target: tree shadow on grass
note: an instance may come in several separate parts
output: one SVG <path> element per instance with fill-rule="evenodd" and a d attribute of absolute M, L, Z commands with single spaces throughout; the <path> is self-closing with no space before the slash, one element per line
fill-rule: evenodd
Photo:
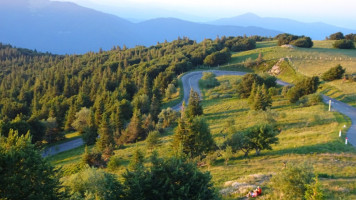
<path fill-rule="evenodd" d="M 226 111 L 217 112 L 206 114 L 204 114 L 204 115 L 207 120 L 211 119 L 211 120 L 223 118 L 226 118 L 225 114 L 235 114 L 239 112 L 243 112 L 248 110 L 250 109 L 244 108 L 240 109 L 233 109 Z"/>
<path fill-rule="evenodd" d="M 341 141 L 336 140 L 331 142 L 315 144 L 313 145 L 303 146 L 292 148 L 280 149 L 282 150 L 264 151 L 261 155 L 270 156 L 280 155 L 280 156 L 288 154 L 297 154 L 301 155 L 306 154 L 310 154 L 331 153 L 335 153 L 356 152 L 356 150 L 346 145 Z"/>
<path fill-rule="evenodd" d="M 351 94 L 347 95 L 340 95 L 338 98 L 342 101 L 348 103 L 355 103 L 356 99 L 356 94 Z"/>

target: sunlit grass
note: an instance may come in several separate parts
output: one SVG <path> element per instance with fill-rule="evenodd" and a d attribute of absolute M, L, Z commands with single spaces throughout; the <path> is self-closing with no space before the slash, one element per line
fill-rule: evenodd
<path fill-rule="evenodd" d="M 313 40 L 314 44 L 313 48 L 288 48 L 276 46 L 275 47 L 276 41 L 270 41 L 266 42 L 257 42 L 257 48 L 253 50 L 235 53 L 232 56 L 231 63 L 237 64 L 241 64 L 248 58 L 255 60 L 258 56 L 260 52 L 265 60 L 274 60 L 278 61 L 279 58 L 283 58 L 289 57 L 291 60 L 294 68 L 300 73 L 309 76 L 318 75 L 339 64 L 346 68 L 348 73 L 356 73 L 356 49 L 338 49 L 332 48 L 333 41 L 314 41 Z"/>
<path fill-rule="evenodd" d="M 277 114 L 276 120 L 279 127 L 283 130 L 278 136 L 280 140 L 279 144 L 273 146 L 273 151 L 263 151 L 261 156 L 255 156 L 252 151 L 250 157 L 245 158 L 241 152 L 235 153 L 234 158 L 229 161 L 228 166 L 225 166 L 222 158 L 218 159 L 215 165 L 208 167 L 211 173 L 216 187 L 223 188 L 225 181 L 239 180 L 255 174 L 271 175 L 281 170 L 286 162 L 287 166 L 294 163 L 309 162 L 315 167 L 315 173 L 320 174 L 325 177 L 333 177 L 333 179 L 325 178 L 321 180 L 329 196 L 333 198 L 340 197 L 351 197 L 341 192 L 337 193 L 332 192 L 334 185 L 329 183 L 340 181 L 341 187 L 348 191 L 355 191 L 355 184 L 344 184 L 344 178 L 356 180 L 356 152 L 354 148 L 349 145 L 344 145 L 344 134 L 342 138 L 338 138 L 338 130 L 342 129 L 344 133 L 347 130 L 342 128 L 344 124 L 350 127 L 350 120 L 338 113 L 334 112 L 328 112 L 326 106 L 322 104 L 309 107 L 300 107 L 291 105 L 280 96 L 274 97 L 274 101 L 271 113 Z M 261 122 L 264 118 L 261 112 L 257 112 L 249 110 L 247 100 L 234 98 L 222 98 L 206 100 L 203 101 L 204 111 L 204 115 L 208 122 L 212 133 L 217 143 L 221 144 L 225 139 L 227 121 L 233 119 L 235 122 L 235 128 L 241 131 L 248 127 Z M 233 76 L 227 77 L 218 77 L 220 81 L 232 80 Z M 212 89 L 215 93 L 219 92 L 224 95 L 225 90 L 220 90 Z M 243 196 L 236 195 L 225 199 L 232 199 Z M 268 181 L 262 183 L 263 187 L 267 187 Z M 210 91 L 205 91 L 206 95 Z"/>
<path fill-rule="evenodd" d="M 328 82 L 324 84 L 320 87 L 320 91 L 324 93 L 326 95 L 346 103 L 352 106 L 356 107 L 356 82 L 351 82 L 347 80 L 346 81 L 342 80 L 336 80 L 334 81 Z"/>
<path fill-rule="evenodd" d="M 253 150 L 246 159 L 241 152 L 235 153 L 226 167 L 222 158 L 220 156 L 212 166 L 200 168 L 204 171 L 210 171 L 216 188 L 222 189 L 226 181 L 249 181 L 255 174 L 270 176 L 278 172 L 284 168 L 284 162 L 287 166 L 297 163 L 308 162 L 313 165 L 316 174 L 320 175 L 320 180 L 327 194 L 329 199 L 353 199 L 356 194 L 356 151 L 354 147 L 344 144 L 344 134 L 340 139 L 337 134 L 340 129 L 346 132 L 343 126 L 349 127 L 351 123 L 349 119 L 339 113 L 327 111 L 327 106 L 323 104 L 307 107 L 292 106 L 283 96 L 275 96 L 271 110 L 267 116 L 264 112 L 251 111 L 246 99 L 239 99 L 234 84 L 242 78 L 238 76 L 221 76 L 216 78 L 220 81 L 220 86 L 209 90 L 203 88 L 204 96 L 202 103 L 204 110 L 204 117 L 207 121 L 214 139 L 219 147 L 225 140 L 227 135 L 226 128 L 227 121 L 234 120 L 236 130 L 241 131 L 260 122 L 273 115 L 282 132 L 278 135 L 279 144 L 273 145 L 273 150 L 263 150 L 260 156 L 255 156 Z M 151 150 L 147 150 L 145 141 L 141 141 L 134 144 L 127 144 L 124 148 L 115 150 L 115 155 L 120 157 L 121 165 L 115 170 L 110 172 L 120 175 L 125 172 L 132 155 L 137 148 L 144 152 L 146 159 L 151 155 Z M 56 155 L 49 158 L 52 164 L 59 166 L 69 166 L 79 162 L 84 151 L 84 146 L 79 148 Z M 161 156 L 173 156 L 171 145 L 174 129 L 170 128 L 160 136 L 161 144 L 155 148 Z M 268 179 L 260 184 L 266 192 L 261 198 L 268 198 Z M 224 199 L 235 199 L 246 194 L 237 194 L 230 197 L 224 197 Z M 219 96 L 216 98 L 209 98 L 214 94 Z M 336 85 L 341 83 L 335 82 Z"/>

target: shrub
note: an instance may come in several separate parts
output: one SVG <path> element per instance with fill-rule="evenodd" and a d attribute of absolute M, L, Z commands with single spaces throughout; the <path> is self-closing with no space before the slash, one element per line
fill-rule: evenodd
<path fill-rule="evenodd" d="M 117 179 L 115 175 L 106 172 L 100 169 L 93 168 L 89 168 L 77 174 L 75 174 L 69 177 L 64 181 L 63 185 L 65 185 L 68 193 L 70 195 L 70 199 L 100 199 L 111 200 L 122 199 L 123 194 L 122 186 Z"/>
<path fill-rule="evenodd" d="M 291 44 L 297 46 L 297 47 L 310 48 L 313 46 L 313 43 L 310 37 L 300 36 L 293 35 L 291 34 L 283 33 L 285 34 L 280 34 L 275 37 L 277 40 L 278 38 L 278 44 L 279 46 L 287 44 Z"/>
<path fill-rule="evenodd" d="M 179 119 L 179 112 L 176 111 L 170 108 L 166 108 L 168 109 L 163 109 L 158 116 L 158 127 L 165 128 L 169 127 L 170 126 L 175 125 L 177 122 L 178 117 Z"/>
<path fill-rule="evenodd" d="M 338 79 L 341 79 L 345 72 L 345 70 L 340 64 L 334 67 L 329 69 L 329 70 L 322 74 L 321 78 L 326 81 L 330 81 Z"/>
<path fill-rule="evenodd" d="M 328 39 L 331 40 L 339 40 L 344 39 L 344 36 L 342 32 L 336 32 L 338 33 L 331 34 Z"/>
<path fill-rule="evenodd" d="M 304 96 L 298 100 L 297 104 L 303 107 L 311 106 L 316 105 L 321 102 L 322 102 L 322 98 L 320 94 L 319 93 L 315 93 L 313 94 L 309 94 L 311 95 Z"/>
<path fill-rule="evenodd" d="M 248 58 L 244 61 L 244 65 L 246 68 L 250 68 L 256 64 L 256 62 L 254 62 L 250 57 Z"/>
<path fill-rule="evenodd" d="M 106 165 L 105 161 L 102 160 L 102 154 L 96 150 L 94 148 L 92 152 L 89 152 L 88 148 L 86 147 L 85 146 L 85 151 L 83 155 L 82 156 L 82 164 L 85 165 L 89 165 L 91 167 L 104 167 Z"/>
<path fill-rule="evenodd" d="M 353 49 L 355 48 L 354 41 L 350 40 L 341 39 L 343 40 L 338 40 L 334 42 L 333 46 L 334 48 L 345 49 Z"/>
<path fill-rule="evenodd" d="M 311 94 L 307 96 L 308 98 L 308 105 L 311 105 L 309 106 L 320 104 L 318 103 L 322 102 L 322 96 L 318 93 L 314 93 L 316 94 Z"/>
<path fill-rule="evenodd" d="M 290 89 L 289 90 L 287 94 L 288 98 L 291 103 L 296 103 L 299 99 L 302 96 L 310 94 L 315 93 L 318 88 L 319 82 L 319 78 L 316 76 L 312 77 L 310 77 L 306 78 L 299 82 L 293 87 Z"/>
<path fill-rule="evenodd" d="M 75 114 L 75 116 L 76 118 L 72 124 L 72 126 L 73 128 L 81 133 L 83 133 L 85 129 L 85 128 L 89 127 L 90 123 L 90 119 L 92 114 L 92 111 L 89 109 L 85 107 L 82 107 L 80 111 Z"/>
<path fill-rule="evenodd" d="M 283 86 L 281 94 L 283 97 L 287 97 L 287 94 L 289 90 L 291 87 L 292 86 L 290 86 L 286 85 L 288 86 Z"/>
<path fill-rule="evenodd" d="M 291 42 L 291 44 L 298 47 L 307 48 L 311 48 L 313 45 L 313 43 L 310 37 L 304 37 L 300 38 Z"/>
<path fill-rule="evenodd" d="M 262 85 L 264 81 L 263 78 L 262 78 L 256 74 L 247 74 L 242 77 L 242 81 L 240 83 L 238 87 L 238 92 L 242 98 L 246 98 L 249 97 L 251 92 L 252 86 L 255 81 L 256 85 Z"/>
<path fill-rule="evenodd" d="M 122 161 L 120 157 L 115 155 L 115 156 L 110 157 L 110 159 L 107 166 L 108 166 L 108 169 L 112 170 L 112 171 L 117 169 L 121 164 Z"/>
<path fill-rule="evenodd" d="M 244 51 L 254 49 L 256 48 L 256 41 L 253 39 L 248 38 L 236 37 L 235 38 L 231 37 L 226 40 L 225 45 L 226 46 L 232 51 L 236 52 L 240 51 Z"/>
<path fill-rule="evenodd" d="M 345 35 L 345 39 L 350 40 L 352 40 L 356 42 L 356 34 L 351 33 L 347 35 Z"/>
<path fill-rule="evenodd" d="M 290 165 L 285 169 L 279 173 L 273 176 L 271 180 L 271 187 L 274 193 L 275 199 L 304 199 L 305 194 L 307 190 L 307 186 L 313 182 L 314 173 L 313 172 L 313 168 L 309 165 L 304 164 L 300 165 Z"/>
<path fill-rule="evenodd" d="M 165 95 L 167 99 L 170 99 L 173 94 L 177 92 L 177 90 L 174 84 L 170 83 L 172 84 L 169 84 L 165 91 Z"/>
<path fill-rule="evenodd" d="M 268 94 L 271 96 L 275 96 L 279 94 L 279 90 L 275 87 L 272 87 L 268 89 Z"/>
<path fill-rule="evenodd" d="M 209 55 L 204 59 L 204 63 L 205 65 L 214 66 L 218 65 L 223 64 L 229 61 L 231 57 L 231 54 L 228 48 L 224 48 L 223 50 L 216 52 L 213 53 Z"/>
<path fill-rule="evenodd" d="M 259 155 L 261 150 L 265 149 L 270 150 L 272 149 L 271 144 L 278 144 L 278 138 L 276 137 L 279 133 L 276 128 L 272 125 L 266 123 L 262 123 L 251 127 L 247 129 L 243 132 L 236 132 L 232 127 L 229 131 L 231 135 L 223 144 L 224 147 L 230 146 L 234 152 L 235 151 L 240 150 L 245 153 L 245 156 L 247 156 L 251 150 L 256 150 L 256 155 Z"/>
<path fill-rule="evenodd" d="M 286 33 L 282 34 L 280 34 L 275 37 L 275 39 L 279 40 L 278 41 L 278 45 L 280 46 L 286 44 L 290 44 L 291 41 L 296 40 L 300 37 Z"/>
<path fill-rule="evenodd" d="M 219 85 L 219 83 L 217 79 L 216 80 L 216 75 L 212 72 L 203 72 L 203 75 L 201 81 L 200 79 L 200 83 L 201 83 L 203 87 L 208 88 L 212 88 Z"/>
<path fill-rule="evenodd" d="M 302 95 L 302 92 L 300 88 L 296 87 L 292 87 L 292 88 L 288 90 L 287 96 L 290 102 L 292 103 L 296 103 Z"/>

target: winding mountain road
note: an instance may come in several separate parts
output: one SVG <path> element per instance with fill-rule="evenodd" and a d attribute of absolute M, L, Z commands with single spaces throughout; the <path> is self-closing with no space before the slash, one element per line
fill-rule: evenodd
<path fill-rule="evenodd" d="M 190 72 L 182 76 L 183 89 L 184 93 L 183 101 L 188 102 L 190 90 L 191 88 L 199 94 L 201 94 L 198 83 L 202 76 L 202 72 L 213 72 L 216 76 L 231 75 L 237 75 L 241 76 L 246 74 L 246 72 L 232 71 L 208 70 L 204 71 L 200 71 Z M 323 96 L 323 100 L 326 104 L 332 99 L 332 107 L 337 111 L 347 116 L 351 119 L 352 123 L 351 127 L 349 129 L 346 134 L 348 138 L 349 143 L 356 147 L 356 108 L 353 107 L 324 95 Z M 80 138 L 45 149 L 42 154 L 43 157 L 54 155 L 58 153 L 76 148 L 84 144 L 83 140 Z M 182 102 L 171 108 L 177 111 L 181 109 Z M 289 83 L 281 81 L 282 80 L 277 80 L 277 84 L 285 86 L 286 85 L 290 85 Z"/>
<path fill-rule="evenodd" d="M 349 143 L 356 147 L 356 108 L 342 102 L 336 100 L 327 96 L 323 95 L 323 100 L 327 105 L 330 99 L 332 102 L 332 108 L 337 111 L 347 116 L 351 119 L 352 123 L 351 127 L 348 130 L 346 134 L 348 138 Z M 197 71 L 195 72 L 191 72 L 186 74 L 182 76 L 182 80 L 184 91 L 184 96 L 183 100 L 187 103 L 188 102 L 190 90 L 191 88 L 199 94 L 201 94 L 198 83 L 202 75 L 202 71 Z M 205 71 L 206 72 L 213 72 L 216 76 L 231 75 L 243 75 L 247 72 L 231 71 L 209 70 Z M 182 102 L 171 108 L 177 111 L 181 109 Z M 285 86 L 290 84 L 281 80 L 277 80 L 277 84 Z"/>

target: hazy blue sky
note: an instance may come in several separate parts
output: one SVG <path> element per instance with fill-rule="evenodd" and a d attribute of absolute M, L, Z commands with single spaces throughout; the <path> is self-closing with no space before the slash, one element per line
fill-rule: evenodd
<path fill-rule="evenodd" d="M 306 22 L 323 22 L 348 28 L 356 29 L 356 11 L 355 13 L 356 4 L 356 0 L 59 0 L 62 1 L 69 1 L 74 2 L 80 5 L 92 8 L 113 14 L 124 18 L 135 19 L 147 19 L 159 17 L 175 17 L 195 21 L 205 21 L 214 20 L 220 18 L 231 17 L 251 12 L 263 17 L 275 17 L 288 18 Z"/>

